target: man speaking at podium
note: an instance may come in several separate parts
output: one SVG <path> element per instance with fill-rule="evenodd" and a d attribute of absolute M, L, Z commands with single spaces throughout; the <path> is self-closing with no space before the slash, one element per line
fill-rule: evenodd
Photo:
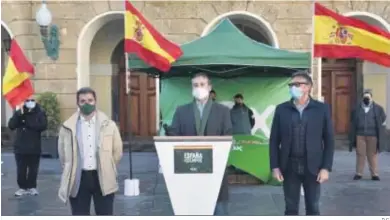
<path fill-rule="evenodd" d="M 194 100 L 187 104 L 178 107 L 175 112 L 170 130 L 170 136 L 232 136 L 232 127 L 229 109 L 225 106 L 217 103 L 208 98 L 211 90 L 211 84 L 207 75 L 203 73 L 197 73 L 192 79 L 192 93 Z M 225 172 L 214 213 L 214 215 L 227 215 L 228 185 L 227 177 Z"/>

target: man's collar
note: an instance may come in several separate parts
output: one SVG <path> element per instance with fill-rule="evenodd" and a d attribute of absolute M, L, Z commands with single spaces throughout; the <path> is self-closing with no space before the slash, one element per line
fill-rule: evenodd
<path fill-rule="evenodd" d="M 312 97 L 310 95 L 309 98 L 305 104 L 304 105 L 296 104 L 294 99 L 292 98 L 290 99 L 290 103 L 292 108 L 296 108 L 296 106 L 304 107 L 303 106 L 306 108 L 307 107 L 314 107 L 315 105 L 315 103 Z"/>
<path fill-rule="evenodd" d="M 361 106 L 364 108 L 371 108 L 373 105 L 373 101 L 372 101 L 368 104 L 370 105 L 365 105 L 362 101 Z"/>
<path fill-rule="evenodd" d="M 80 119 L 82 122 L 86 122 L 95 123 L 96 121 L 96 116 L 97 112 L 95 112 L 91 119 L 87 120 L 85 117 L 80 114 Z"/>
<path fill-rule="evenodd" d="M 311 101 L 310 98 L 303 104 L 299 104 L 296 100 L 293 100 L 294 105 L 297 106 L 304 107 L 308 106 L 308 105 L 310 102 Z"/>
<path fill-rule="evenodd" d="M 207 102 L 211 100 L 207 100 L 206 102 L 202 103 L 199 101 L 195 99 L 195 104 L 196 102 L 197 106 L 204 107 L 207 103 Z"/>

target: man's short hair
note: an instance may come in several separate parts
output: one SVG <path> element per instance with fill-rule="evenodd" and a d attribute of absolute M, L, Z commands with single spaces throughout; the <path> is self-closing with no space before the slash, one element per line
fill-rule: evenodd
<path fill-rule="evenodd" d="M 242 94 L 239 93 L 235 95 L 234 98 L 237 99 L 244 99 Z"/>
<path fill-rule="evenodd" d="M 313 83 L 312 79 L 308 73 L 307 71 L 299 71 L 294 73 L 293 73 L 291 78 L 301 77 L 305 79 L 310 85 L 313 85 Z"/>
<path fill-rule="evenodd" d="M 211 86 L 211 81 L 207 74 L 202 72 L 198 72 L 200 73 L 195 74 L 192 78 L 191 80 L 198 77 L 202 77 L 207 78 L 208 82 L 208 85 L 209 83 Z"/>
<path fill-rule="evenodd" d="M 215 90 L 211 90 L 210 93 L 216 94 Z"/>
<path fill-rule="evenodd" d="M 363 93 L 363 95 L 368 94 L 372 97 L 373 96 L 372 93 L 372 89 L 365 89 Z"/>
<path fill-rule="evenodd" d="M 84 88 L 80 88 L 77 92 L 76 95 L 77 103 L 79 100 L 79 96 L 83 94 L 92 94 L 95 100 L 96 100 L 96 93 L 92 88 L 88 87 L 82 87 Z"/>

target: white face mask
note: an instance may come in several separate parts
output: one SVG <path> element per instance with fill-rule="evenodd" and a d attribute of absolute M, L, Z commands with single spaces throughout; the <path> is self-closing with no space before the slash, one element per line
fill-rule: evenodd
<path fill-rule="evenodd" d="M 33 109 L 36 105 L 37 104 L 33 101 L 29 101 L 25 103 L 25 106 L 29 109 Z"/>
<path fill-rule="evenodd" d="M 206 88 L 196 87 L 198 88 L 193 88 L 192 95 L 193 95 L 195 99 L 199 100 L 203 100 L 207 98 L 209 94 L 209 92 Z"/>

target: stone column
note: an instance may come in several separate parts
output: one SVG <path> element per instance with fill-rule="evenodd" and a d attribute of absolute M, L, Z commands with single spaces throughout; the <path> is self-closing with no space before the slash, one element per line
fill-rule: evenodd
<path fill-rule="evenodd" d="M 322 95 L 321 93 L 322 89 L 320 89 L 320 86 L 322 86 L 322 79 L 319 79 L 319 77 L 322 77 L 322 70 L 318 67 L 321 67 L 321 61 L 317 58 L 316 58 L 312 60 L 311 71 L 313 82 L 312 96 L 317 99 L 322 101 Z"/>

